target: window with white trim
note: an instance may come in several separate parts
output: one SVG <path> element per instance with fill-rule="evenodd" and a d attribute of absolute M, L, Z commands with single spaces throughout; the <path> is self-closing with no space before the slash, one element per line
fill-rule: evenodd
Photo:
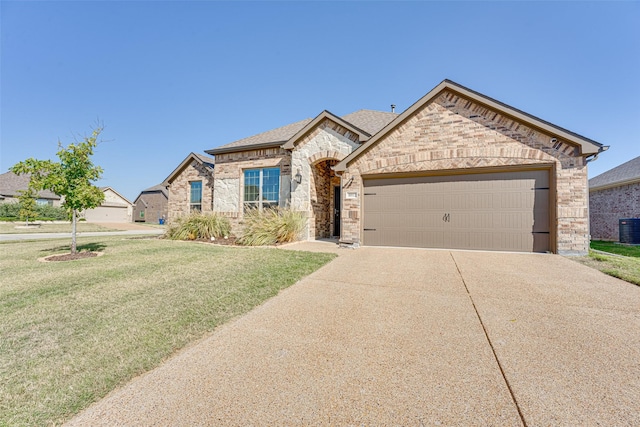
<path fill-rule="evenodd" d="M 255 209 L 263 209 L 273 207 L 277 207 L 279 203 L 280 168 L 263 168 L 261 169 L 248 169 L 244 171 L 244 210 Z"/>

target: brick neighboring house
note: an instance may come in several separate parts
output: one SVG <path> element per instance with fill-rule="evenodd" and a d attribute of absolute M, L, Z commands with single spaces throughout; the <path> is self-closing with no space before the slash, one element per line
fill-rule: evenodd
<path fill-rule="evenodd" d="M 0 203 L 19 203 L 20 190 L 26 190 L 28 187 L 31 175 L 25 174 L 18 175 L 12 172 L 7 172 L 0 175 Z M 48 190 L 44 190 L 37 193 L 37 203 L 43 205 L 55 206 L 58 207 L 62 205 L 61 197 Z"/>
<path fill-rule="evenodd" d="M 134 222 L 159 223 L 160 219 L 166 219 L 168 214 L 168 196 L 167 183 L 163 181 L 163 183 L 153 186 L 142 191 L 137 197 L 134 202 L 133 213 Z"/>
<path fill-rule="evenodd" d="M 189 194 L 193 194 L 192 183 L 201 182 L 203 211 L 215 211 L 231 218 L 235 231 L 239 230 L 244 210 L 251 207 L 287 206 L 307 214 L 308 222 L 303 238 L 312 239 L 336 236 L 343 244 L 454 248 L 585 254 L 589 244 L 587 162 L 606 148 L 599 143 L 554 125 L 450 81 L 445 80 L 401 114 L 362 110 L 340 117 L 325 110 L 313 119 L 307 119 L 206 151 L 215 157 L 215 169 L 211 158 L 206 168 L 193 152 L 180 166 L 185 171 L 176 175 L 169 194 L 169 218 L 189 211 Z"/>
<path fill-rule="evenodd" d="M 203 155 L 191 152 L 165 180 L 168 186 L 168 219 L 169 221 L 188 214 L 195 210 L 206 212 L 211 212 L 213 207 L 214 169 L 214 159 Z"/>
<path fill-rule="evenodd" d="M 591 235 L 593 239 L 619 241 L 619 219 L 626 218 L 640 218 L 640 156 L 633 159 L 589 180 L 589 201 L 590 213 Z"/>

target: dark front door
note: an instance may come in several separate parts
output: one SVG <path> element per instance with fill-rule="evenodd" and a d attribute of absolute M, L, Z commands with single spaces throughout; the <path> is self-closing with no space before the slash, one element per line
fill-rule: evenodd
<path fill-rule="evenodd" d="M 340 215 L 341 207 L 341 186 L 334 186 L 334 198 L 333 221 L 334 227 L 333 232 L 333 236 L 340 236 L 340 225 L 341 219 L 340 221 L 341 213 Z"/>

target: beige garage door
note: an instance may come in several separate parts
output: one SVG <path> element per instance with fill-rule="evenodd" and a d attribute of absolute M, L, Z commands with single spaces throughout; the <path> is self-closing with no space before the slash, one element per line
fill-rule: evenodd
<path fill-rule="evenodd" d="M 363 244 L 373 246 L 395 246 L 543 252 L 550 250 L 549 171 L 521 171 L 517 172 L 402 178 L 364 179 L 364 229 Z"/>
<path fill-rule="evenodd" d="M 128 214 L 126 206 L 101 206 L 94 209 L 87 210 L 85 213 L 85 217 L 88 222 L 116 222 L 121 223 L 128 222 L 129 220 Z"/>

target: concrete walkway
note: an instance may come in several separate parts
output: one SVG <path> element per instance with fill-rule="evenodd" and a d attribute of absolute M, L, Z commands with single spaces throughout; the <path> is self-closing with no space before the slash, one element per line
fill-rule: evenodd
<path fill-rule="evenodd" d="M 68 425 L 409 425 L 478 425 L 511 426 L 640 425 L 640 287 L 619 281 L 560 256 L 404 249 L 363 248 L 356 250 L 342 249 L 337 259 L 241 318 L 225 325 L 154 370 L 132 381 L 75 417 Z M 286 249 L 336 250 L 332 245 L 304 243 Z"/>

